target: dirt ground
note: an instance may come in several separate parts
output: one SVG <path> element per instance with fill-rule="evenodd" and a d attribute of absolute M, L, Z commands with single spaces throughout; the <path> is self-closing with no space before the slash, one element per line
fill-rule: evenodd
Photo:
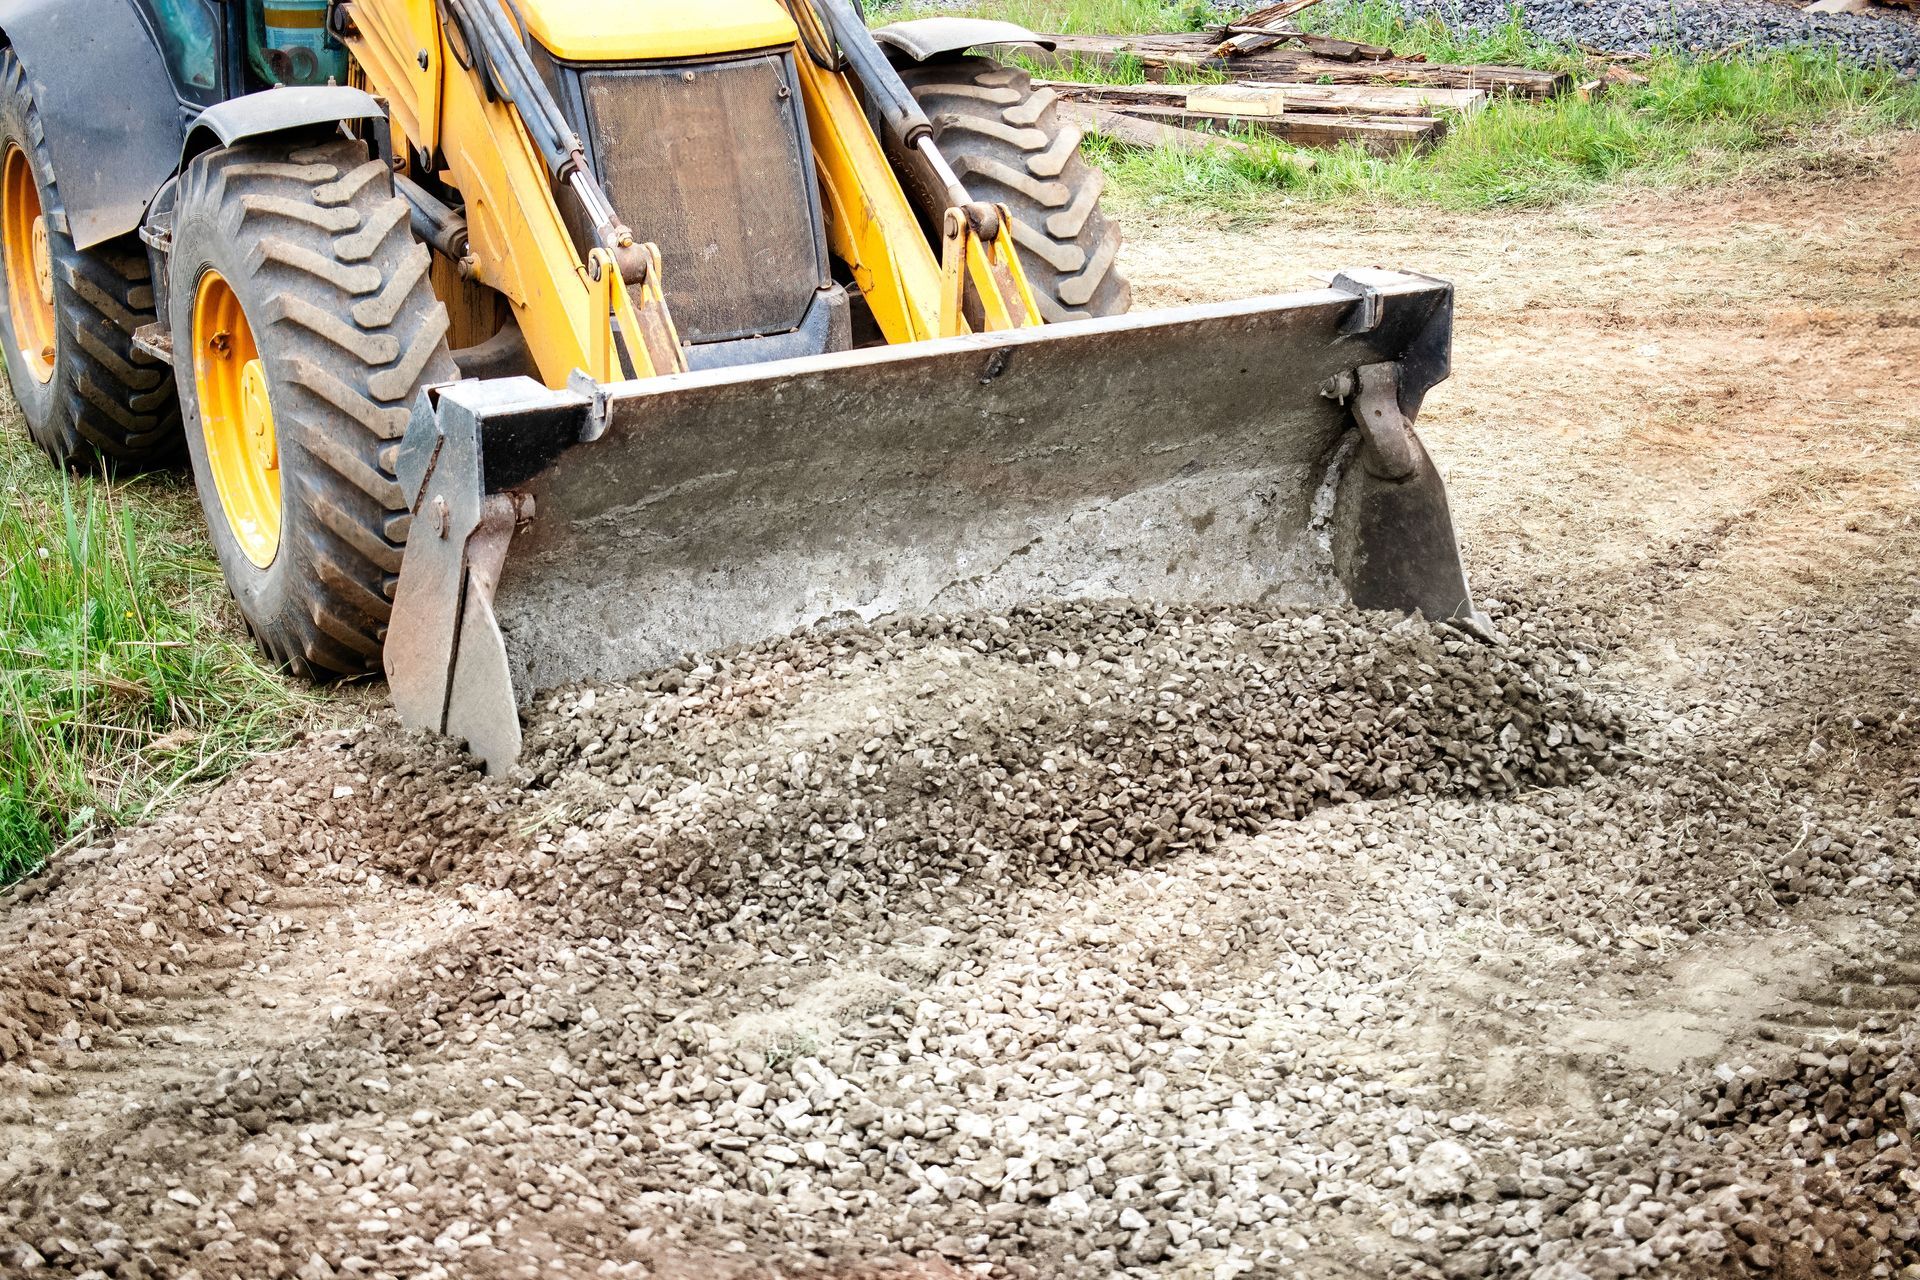
<path fill-rule="evenodd" d="M 1344 264 L 1408 267 L 1457 283 L 1455 377 L 1429 397 L 1420 430 L 1446 472 L 1474 584 L 1508 637 L 1498 650 L 1361 617 L 1079 609 L 782 644 L 538 707 L 524 777 L 488 783 L 449 751 L 384 727 L 315 738 L 150 827 L 67 859 L 0 910 L 0 1274 L 150 1276 L 1024 1275 L 1586 1277 L 1716 1272 L 1920 1278 L 1920 530 L 1920 141 L 1902 139 L 1848 168 L 1775 185 L 1481 217 L 1301 212 L 1264 225 L 1137 217 L 1126 258 L 1145 306 L 1295 288 Z"/>

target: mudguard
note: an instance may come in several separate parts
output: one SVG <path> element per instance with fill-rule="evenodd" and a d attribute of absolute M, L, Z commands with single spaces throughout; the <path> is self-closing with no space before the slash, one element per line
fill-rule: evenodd
<path fill-rule="evenodd" d="M 1053 43 L 1014 23 L 994 20 L 943 17 L 900 22 L 873 30 L 873 40 L 891 52 L 896 51 L 914 62 L 923 62 L 948 54 L 962 53 L 976 47 L 1010 44 L 1036 44 L 1051 50 Z"/>
<path fill-rule="evenodd" d="M 129 0 L 0 0 L 0 29 L 30 78 L 73 239 L 82 250 L 136 229 L 156 191 L 173 175 L 185 136 L 183 112 L 161 53 Z"/>
<path fill-rule="evenodd" d="M 378 99 L 357 88 L 330 85 L 276 88 L 230 99 L 207 109 L 196 120 L 186 140 L 181 162 L 214 145 L 229 146 L 245 139 L 350 120 L 383 118 L 385 113 Z"/>

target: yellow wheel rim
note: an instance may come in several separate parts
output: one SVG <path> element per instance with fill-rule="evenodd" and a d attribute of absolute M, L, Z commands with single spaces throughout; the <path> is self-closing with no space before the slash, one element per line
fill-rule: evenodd
<path fill-rule="evenodd" d="M 217 271 L 207 270 L 198 284 L 193 313 L 193 361 L 201 430 L 214 489 L 236 541 L 250 562 L 261 569 L 271 565 L 279 549 L 282 518 L 281 482 L 276 434 L 265 372 L 251 329 L 232 289 Z"/>
<path fill-rule="evenodd" d="M 50 381 L 54 370 L 57 338 L 52 274 L 47 228 L 38 191 L 25 153 L 17 146 L 9 144 L 0 171 L 0 249 L 3 253 L 13 342 L 22 364 L 41 384 Z"/>

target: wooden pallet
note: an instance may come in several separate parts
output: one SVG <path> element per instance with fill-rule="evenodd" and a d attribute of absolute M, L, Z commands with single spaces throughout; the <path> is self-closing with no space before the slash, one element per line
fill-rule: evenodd
<path fill-rule="evenodd" d="M 1490 98 L 1486 90 L 1430 86 L 1373 85 L 1336 85 L 1290 82 L 1243 82 L 1235 87 L 1272 91 L 1283 105 L 1283 113 L 1336 113 L 1391 116 L 1438 116 L 1445 112 L 1468 117 L 1484 109 Z M 1133 105 L 1181 106 L 1197 112 L 1195 87 L 1171 85 L 1110 85 L 1060 81 L 1036 81 L 1065 99 L 1099 104 L 1123 110 Z"/>
<path fill-rule="evenodd" d="M 1391 155 L 1411 149 L 1427 149 L 1446 135 L 1447 123 L 1443 118 L 1419 116 L 1378 116 L 1331 113 L 1290 113 L 1276 117 L 1225 117 L 1193 113 L 1177 106 L 1127 105 L 1124 115 L 1186 129 L 1226 126 L 1243 127 L 1265 133 L 1294 146 L 1330 149 L 1352 141 L 1375 155 Z"/>
<path fill-rule="evenodd" d="M 1504 66 L 1454 66 L 1397 58 L 1375 61 L 1342 61 L 1299 49 L 1277 48 L 1225 57 L 1215 56 L 1216 43 L 1214 36 L 1173 34 L 1144 36 L 1057 35 L 1045 37 L 1055 45 L 1051 52 L 1023 45 L 1020 52 L 1043 67 L 1142 68 L 1150 81 L 1165 82 L 1171 72 L 1213 71 L 1233 79 L 1266 82 L 1320 82 L 1328 84 L 1391 84 L 1485 90 L 1490 94 L 1540 98 L 1562 95 L 1573 87 L 1571 75 Z"/>

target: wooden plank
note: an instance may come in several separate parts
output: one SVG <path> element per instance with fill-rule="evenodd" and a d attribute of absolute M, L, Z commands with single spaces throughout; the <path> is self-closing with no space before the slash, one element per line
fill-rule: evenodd
<path fill-rule="evenodd" d="M 1444 111 L 1471 117 L 1485 108 L 1490 98 L 1487 90 L 1436 86 L 1283 84 L 1288 111 L 1320 111 L 1383 115 L 1431 116 Z"/>
<path fill-rule="evenodd" d="M 1345 40 L 1296 30 L 1267 28 L 1244 28 L 1236 25 L 1228 28 L 1231 38 L 1217 49 L 1216 53 L 1230 58 L 1255 52 L 1282 42 L 1294 43 L 1320 56 L 1340 61 L 1383 61 L 1395 57 L 1390 48 Z"/>
<path fill-rule="evenodd" d="M 1247 87 L 1273 88 L 1282 92 L 1285 113 L 1328 112 L 1380 115 L 1431 116 L 1445 111 L 1470 116 L 1485 108 L 1490 96 L 1484 90 L 1426 86 L 1370 85 L 1332 85 L 1286 82 L 1268 85 L 1262 82 L 1245 82 Z M 1059 96 L 1072 100 L 1100 103 L 1141 103 L 1206 110 L 1194 104 L 1191 86 L 1163 85 L 1110 85 L 1041 80 L 1036 85 L 1053 89 Z"/>
<path fill-rule="evenodd" d="M 1180 108 L 1131 103 L 1124 108 L 1125 114 L 1147 120 L 1189 127 L 1194 125 L 1241 126 L 1261 131 L 1296 146 L 1330 148 L 1352 141 L 1375 155 L 1392 155 L 1411 149 L 1423 149 L 1436 143 L 1446 133 L 1446 122 L 1436 117 L 1377 117 L 1320 113 L 1266 117 L 1222 117 L 1201 115 Z"/>
<path fill-rule="evenodd" d="M 1206 114 L 1244 116 L 1280 116 L 1287 106 L 1285 93 L 1276 87 L 1245 84 L 1191 86 L 1186 92 L 1184 104 L 1189 111 Z"/>
<path fill-rule="evenodd" d="M 1244 32 L 1230 35 L 1212 50 L 1212 57 L 1228 59 L 1272 48 L 1283 42 L 1279 35 Z"/>
<path fill-rule="evenodd" d="M 1063 117 L 1085 130 L 1093 131 L 1126 145 L 1152 149 L 1164 146 L 1183 151 L 1200 151 L 1215 149 L 1242 152 L 1252 150 L 1242 141 L 1222 135 L 1194 130 L 1172 124 L 1135 117 L 1091 103 L 1063 101 L 1057 107 Z M 1301 157 L 1310 163 L 1311 157 Z"/>
<path fill-rule="evenodd" d="M 1268 5 L 1245 15 L 1233 25 L 1251 28 L 1269 26 L 1282 21 L 1317 4 L 1320 0 L 1280 0 L 1280 2 Z"/>
<path fill-rule="evenodd" d="M 1231 59 L 1212 57 L 1211 37 L 1178 35 L 1135 37 L 1061 35 L 1046 37 L 1057 44 L 1052 54 L 1033 46 L 1021 46 L 1021 52 L 1044 67 L 1071 68 L 1077 64 L 1113 69 L 1137 65 L 1153 80 L 1164 81 L 1170 72 L 1216 71 L 1234 79 L 1268 83 L 1324 80 L 1336 84 L 1403 84 L 1478 89 L 1494 94 L 1552 98 L 1572 89 L 1571 75 L 1511 67 L 1433 64 L 1397 58 L 1378 62 L 1344 63 L 1288 48 Z"/>

